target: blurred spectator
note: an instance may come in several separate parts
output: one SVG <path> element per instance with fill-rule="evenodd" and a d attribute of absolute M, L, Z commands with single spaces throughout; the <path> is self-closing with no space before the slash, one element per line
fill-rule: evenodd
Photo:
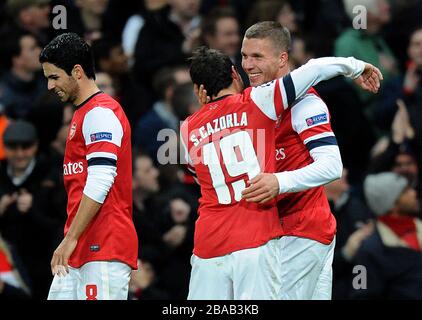
<path fill-rule="evenodd" d="M 221 7 L 228 6 L 232 8 L 236 11 L 241 27 L 243 33 L 250 25 L 246 25 L 246 19 L 251 10 L 252 6 L 256 0 L 201 0 L 201 4 L 200 11 L 201 15 L 205 16 L 212 10 L 216 7 L 220 6 Z"/>
<path fill-rule="evenodd" d="M 9 123 L 9 121 L 4 112 L 4 107 L 0 102 L 0 161 L 5 159 L 5 150 L 3 140 L 3 135 L 5 130 Z"/>
<path fill-rule="evenodd" d="M 6 6 L 7 11 L 11 20 L 11 23 L 7 24 L 5 31 L 14 32 L 16 28 L 20 29 L 23 31 L 28 32 L 37 38 L 42 44 L 46 44 L 48 42 L 49 38 L 48 28 L 50 27 L 50 21 L 49 16 L 51 11 L 50 0 L 8 0 Z"/>
<path fill-rule="evenodd" d="M 27 279 L 26 270 L 19 259 L 19 255 L 14 248 L 7 243 L 0 234 L 0 301 L 27 300 L 30 298 L 30 294 L 29 280 Z"/>
<path fill-rule="evenodd" d="M 137 231 L 140 244 L 140 257 L 157 257 L 153 260 L 157 265 L 156 270 L 159 282 L 158 286 L 163 289 L 174 299 L 186 299 L 188 287 L 190 270 L 190 257 L 193 247 L 194 211 L 196 207 L 190 204 L 192 200 L 187 192 L 179 186 L 173 186 L 172 190 L 163 193 L 158 182 L 159 172 L 149 156 L 141 153 L 134 158 L 133 189 L 134 209 L 133 214 L 135 227 Z M 178 273 L 178 277 L 173 276 Z"/>
<path fill-rule="evenodd" d="M 283 26 L 289 29 L 292 35 L 292 39 L 299 32 L 299 28 L 296 19 L 296 15 L 291 6 L 289 0 L 257 0 L 252 4 L 246 24 L 248 27 L 260 21 L 277 21 Z"/>
<path fill-rule="evenodd" d="M 235 12 L 230 7 L 216 7 L 202 20 L 201 27 L 201 37 L 202 41 L 201 45 L 205 45 L 210 48 L 219 50 L 229 56 L 234 64 L 239 59 L 240 41 L 239 26 Z"/>
<path fill-rule="evenodd" d="M 133 66 L 135 49 L 136 44 L 139 34 L 145 23 L 145 17 L 150 11 L 154 11 L 162 9 L 166 6 L 168 0 L 146 0 L 139 4 L 141 5 L 139 12 L 129 17 L 126 22 L 122 34 L 122 46 L 126 55 L 128 56 L 129 60 L 129 67 Z"/>
<path fill-rule="evenodd" d="M 95 77 L 96 75 L 96 83 L 99 89 L 110 96 L 115 98 L 116 97 L 116 93 L 111 76 L 108 73 L 104 72 L 96 72 Z"/>
<path fill-rule="evenodd" d="M 301 66 L 306 63 L 311 59 L 316 57 L 317 46 L 318 38 L 315 34 L 304 36 L 305 35 L 296 36 L 292 42 L 291 49 L 289 56 L 290 69 L 293 70 Z"/>
<path fill-rule="evenodd" d="M 160 191 L 160 187 L 158 179 L 159 172 L 148 155 L 140 153 L 135 155 L 133 161 L 134 166 L 133 171 L 133 218 L 135 227 L 137 232 L 140 245 L 140 254 L 143 256 L 144 252 L 151 253 L 162 250 L 164 244 L 162 241 L 157 224 L 157 195 Z"/>
<path fill-rule="evenodd" d="M 77 33 L 85 39 L 89 44 L 93 41 L 102 37 L 103 19 L 103 15 L 107 8 L 109 0 L 75 0 L 74 2 L 78 10 L 74 11 L 76 15 L 72 15 L 70 21 L 68 21 L 68 31 Z"/>
<path fill-rule="evenodd" d="M 342 0 L 303 1 L 301 1 L 304 10 L 300 13 L 295 9 L 299 16 L 298 21 L 304 34 L 313 34 L 313 40 L 317 40 L 317 45 L 315 48 L 315 52 L 317 57 L 333 55 L 335 39 L 342 33 L 344 29 L 350 27 L 351 23 L 350 19 L 344 9 L 344 5 Z M 293 4 L 297 4 L 296 0 Z M 317 35 L 325 35 L 322 37 Z"/>
<path fill-rule="evenodd" d="M 41 69 L 41 65 L 38 60 L 41 49 L 39 46 L 35 37 L 28 33 L 11 34 L 0 43 L 1 51 L 7 55 L 6 60 L 9 64 L 8 71 L 0 78 L 0 103 L 5 108 L 5 112 L 7 116 L 13 119 L 28 117 L 33 110 L 37 101 L 47 92 L 45 79 L 39 72 Z"/>
<path fill-rule="evenodd" d="M 138 260 L 139 269 L 135 271 L 132 271 L 131 278 L 129 285 L 129 300 L 164 300 L 169 299 L 168 294 L 157 286 L 157 275 L 153 263 L 148 259 L 143 258 L 143 260 Z"/>
<path fill-rule="evenodd" d="M 188 82 L 189 83 L 183 83 L 175 85 L 173 94 L 171 100 L 171 104 L 173 108 L 175 114 L 180 122 L 185 120 L 189 116 L 199 109 L 200 107 L 198 100 L 194 92 L 192 83 Z"/>
<path fill-rule="evenodd" d="M 108 37 L 121 40 L 123 31 L 127 21 L 135 12 L 139 12 L 144 5 L 145 2 L 149 2 L 150 0 L 108 0 L 108 4 L 106 9 L 102 17 L 102 25 L 103 37 Z M 151 0 L 156 2 L 157 0 Z"/>
<path fill-rule="evenodd" d="M 394 173 L 386 172 L 367 176 L 364 183 L 364 191 L 367 202 L 372 211 L 377 215 L 375 232 L 364 240 L 354 259 L 354 264 L 365 266 L 367 273 L 367 290 L 354 290 L 351 295 L 352 298 L 369 299 L 422 299 L 422 256 L 421 252 L 422 246 L 422 222 L 417 216 L 420 212 L 420 204 L 417 198 L 416 191 L 408 185 L 407 179 Z"/>
<path fill-rule="evenodd" d="M 405 76 L 400 76 L 391 81 L 386 83 L 381 93 L 379 101 L 376 106 L 375 113 L 375 119 L 376 123 L 380 129 L 385 131 L 389 129 L 397 110 L 397 100 L 401 99 L 408 110 L 411 127 L 415 129 L 416 138 L 416 142 L 420 150 L 422 150 L 422 126 L 420 106 L 422 106 L 422 26 L 412 32 L 409 39 L 409 45 L 407 49 L 409 59 L 407 62 Z"/>
<path fill-rule="evenodd" d="M 51 276 L 49 265 L 50 259 L 53 249 L 52 243 L 54 242 L 52 235 L 56 235 L 56 226 L 52 224 L 48 216 L 48 211 L 42 202 L 49 201 L 40 195 L 41 185 L 49 169 L 47 164 L 42 157 L 36 156 L 37 150 L 37 134 L 34 126 L 27 122 L 19 120 L 10 124 L 7 128 L 3 137 L 6 150 L 6 160 L 0 165 L 0 230 L 5 240 L 9 241 L 18 251 L 27 270 L 32 284 L 33 297 L 37 299 L 45 299 L 47 295 Z"/>
<path fill-rule="evenodd" d="M 245 86 L 249 86 L 249 79 L 241 66 L 240 43 L 241 40 L 240 35 L 240 26 L 235 11 L 229 7 L 216 7 L 207 14 L 203 19 L 201 25 L 201 33 L 198 45 L 205 45 L 210 48 L 218 50 L 228 55 L 235 66 L 241 75 Z"/>
<path fill-rule="evenodd" d="M 422 18 L 422 1 L 418 0 L 395 0 L 390 2 L 392 15 L 392 19 L 385 29 L 385 37 L 395 55 L 400 60 L 400 68 L 401 70 L 405 69 L 407 57 L 407 51 L 409 35 L 421 24 Z"/>
<path fill-rule="evenodd" d="M 133 77 L 129 72 L 128 59 L 124 52 L 120 42 L 109 38 L 103 38 L 95 41 L 92 44 L 94 54 L 96 70 L 101 71 L 109 75 L 112 79 L 112 84 L 115 90 L 115 94 L 112 95 L 123 107 L 132 128 L 136 126 L 137 121 L 141 115 L 145 114 L 152 104 L 152 95 L 147 93 L 145 89 L 138 84 L 136 82 Z"/>
<path fill-rule="evenodd" d="M 37 129 L 39 146 L 39 153 L 46 153 L 51 143 L 55 138 L 62 125 L 62 119 L 64 116 L 65 105 L 54 92 L 54 90 L 51 90 L 42 95 L 35 104 L 33 109 L 27 118 L 27 121 L 31 122 Z M 47 118 L 49 124 L 46 125 Z"/>
<path fill-rule="evenodd" d="M 139 35 L 135 50 L 135 57 L 134 72 L 139 81 L 145 85 L 147 89 L 151 89 L 151 81 L 156 72 L 164 67 L 168 67 L 186 63 L 186 58 L 188 58 L 192 51 L 199 35 L 199 27 L 201 20 L 199 13 L 200 0 L 168 0 L 169 5 L 160 10 L 151 11 L 145 17 L 145 23 Z"/>
<path fill-rule="evenodd" d="M 141 117 L 134 132 L 135 145 L 150 155 L 156 164 L 158 160 L 157 155 L 158 150 L 163 143 L 163 141 L 158 141 L 157 134 L 163 129 L 170 129 L 177 131 L 179 127 L 179 120 L 177 117 L 171 104 L 171 100 L 173 95 L 175 85 L 185 83 L 191 83 L 190 77 L 187 68 L 183 67 L 175 67 L 171 68 L 165 68 L 159 71 L 154 77 L 153 85 L 159 96 L 159 100 L 155 103 L 150 111 Z"/>
<path fill-rule="evenodd" d="M 348 180 L 348 171 L 344 168 L 342 178 L 332 182 L 324 186 L 325 192 L 329 201 L 331 209 L 337 221 L 336 245 L 333 263 L 333 299 L 347 299 L 352 288 L 352 281 L 353 259 L 363 240 L 371 234 L 374 228 L 372 220 L 374 218 L 365 204 L 361 197 L 358 189 L 350 186 Z"/>
<path fill-rule="evenodd" d="M 397 62 L 391 50 L 384 39 L 380 34 L 383 26 L 390 21 L 390 7 L 387 0 L 343 0 L 346 12 L 352 21 L 355 17 L 356 13 L 353 12 L 356 5 L 362 5 L 366 7 L 367 11 L 367 29 L 355 29 L 351 27 L 344 31 L 337 39 L 335 45 L 335 55 L 345 57 L 352 56 L 370 63 L 380 68 L 384 78 L 384 82 L 386 82 L 398 73 Z M 359 95 L 362 101 L 367 105 L 372 101 L 374 95 L 370 95 L 359 89 Z"/>
<path fill-rule="evenodd" d="M 38 197 L 41 202 L 40 206 L 44 209 L 44 215 L 49 225 L 50 241 L 49 245 L 52 247 L 51 252 L 58 246 L 63 238 L 63 230 L 67 217 L 67 194 L 64 187 L 63 172 L 63 162 L 65 147 L 69 131 L 69 123 L 67 122 L 68 112 L 73 112 L 73 107 L 68 105 L 64 107 L 63 118 L 63 122 L 55 138 L 51 143 L 46 153 L 46 161 L 48 164 L 48 170 L 42 182 L 38 193 Z"/>
<path fill-rule="evenodd" d="M 420 173 L 418 161 L 418 156 L 415 151 L 415 144 L 413 143 L 414 131 L 410 123 L 410 120 L 408 112 L 402 101 L 398 101 L 398 108 L 391 127 L 391 134 L 386 141 L 386 145 L 377 152 L 373 157 L 367 170 L 372 173 L 377 173 L 387 171 L 392 171 L 405 177 L 409 180 L 410 185 L 420 191 L 419 177 Z"/>
<path fill-rule="evenodd" d="M 161 197 L 166 205 L 161 211 L 159 226 L 166 249 L 165 259 L 160 269 L 160 285 L 170 294 L 170 298 L 175 299 L 186 299 L 188 294 L 189 281 L 191 268 L 190 262 L 190 258 L 192 254 L 193 246 L 194 224 L 194 214 L 192 206 L 182 197 L 171 195 Z M 177 277 L 173 276 L 177 273 Z"/>

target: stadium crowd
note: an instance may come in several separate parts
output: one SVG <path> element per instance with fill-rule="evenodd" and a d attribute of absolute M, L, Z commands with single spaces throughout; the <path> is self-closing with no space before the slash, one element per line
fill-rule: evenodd
<path fill-rule="evenodd" d="M 133 157 L 133 217 L 139 240 L 139 270 L 132 274 L 129 299 L 187 299 L 194 228 L 200 192 L 195 182 L 177 162 L 163 163 L 167 151 L 178 150 L 174 134 L 158 140 L 157 135 L 164 129 L 179 130 L 180 122 L 200 108 L 190 79 L 187 59 L 198 46 L 203 45 L 220 50 L 229 56 L 247 84 L 249 79 L 241 70 L 241 40 L 247 27 L 259 21 L 275 20 L 290 29 L 293 43 L 289 54 L 292 71 L 316 56 L 353 56 L 379 67 L 385 77 L 378 95 L 369 95 L 341 76 L 318 85 L 315 89 L 329 107 L 344 166 L 343 177 L 324 187 L 337 223 L 336 248 L 333 265 L 333 299 L 401 298 L 422 299 L 422 222 L 420 212 L 422 147 L 422 0 L 416 0 L 149 0 L 139 1 L 93 0 L 0 0 L 0 298 L 45 300 L 51 282 L 50 263 L 52 253 L 62 239 L 66 213 L 66 195 L 63 185 L 63 155 L 74 106 L 61 103 L 55 95 L 48 91 L 39 60 L 40 50 L 55 36 L 64 32 L 75 32 L 91 44 L 94 52 L 97 83 L 100 89 L 114 97 L 123 107 L 132 127 Z M 356 266 L 365 266 L 367 273 L 367 289 L 355 288 Z M 365 29 L 354 28 L 357 4 L 367 9 Z M 60 4 L 66 9 L 65 29 L 55 28 L 53 22 Z"/>

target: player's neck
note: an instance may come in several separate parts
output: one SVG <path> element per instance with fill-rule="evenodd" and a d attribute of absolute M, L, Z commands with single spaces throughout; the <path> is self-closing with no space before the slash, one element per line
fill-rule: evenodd
<path fill-rule="evenodd" d="M 79 94 L 77 98 L 73 103 L 77 106 L 84 102 L 85 101 L 100 90 L 93 80 L 89 79 L 87 79 L 82 82 L 79 88 L 80 88 Z"/>
<path fill-rule="evenodd" d="M 213 95 L 212 97 L 212 101 L 213 100 L 217 99 L 223 96 L 235 94 L 239 93 L 239 92 L 233 84 L 227 88 L 220 90 L 217 95 Z"/>

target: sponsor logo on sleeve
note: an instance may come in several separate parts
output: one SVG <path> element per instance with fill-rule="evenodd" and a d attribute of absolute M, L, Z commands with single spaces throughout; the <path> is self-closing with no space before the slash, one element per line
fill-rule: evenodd
<path fill-rule="evenodd" d="M 306 119 L 306 122 L 307 126 L 312 126 L 321 123 L 329 121 L 326 113 L 324 113 Z"/>
<path fill-rule="evenodd" d="M 112 139 L 112 133 L 106 132 L 99 132 L 90 135 L 90 141 L 93 142 L 105 140 L 107 140 L 111 141 Z"/>

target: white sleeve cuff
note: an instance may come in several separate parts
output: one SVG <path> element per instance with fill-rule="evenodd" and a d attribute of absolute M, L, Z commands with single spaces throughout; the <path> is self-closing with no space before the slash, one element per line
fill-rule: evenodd
<path fill-rule="evenodd" d="M 117 172 L 116 167 L 110 166 L 96 165 L 88 167 L 88 174 L 86 184 L 83 192 L 86 196 L 99 203 L 104 203 L 106 197 L 111 187 L 114 182 L 115 177 L 117 176 Z"/>
<path fill-rule="evenodd" d="M 314 161 L 314 162 L 300 169 L 275 173 L 277 179 L 279 184 L 279 194 L 290 192 L 297 192 L 324 185 L 341 177 L 343 167 L 338 146 L 323 146 L 311 150 L 310 153 Z"/>

